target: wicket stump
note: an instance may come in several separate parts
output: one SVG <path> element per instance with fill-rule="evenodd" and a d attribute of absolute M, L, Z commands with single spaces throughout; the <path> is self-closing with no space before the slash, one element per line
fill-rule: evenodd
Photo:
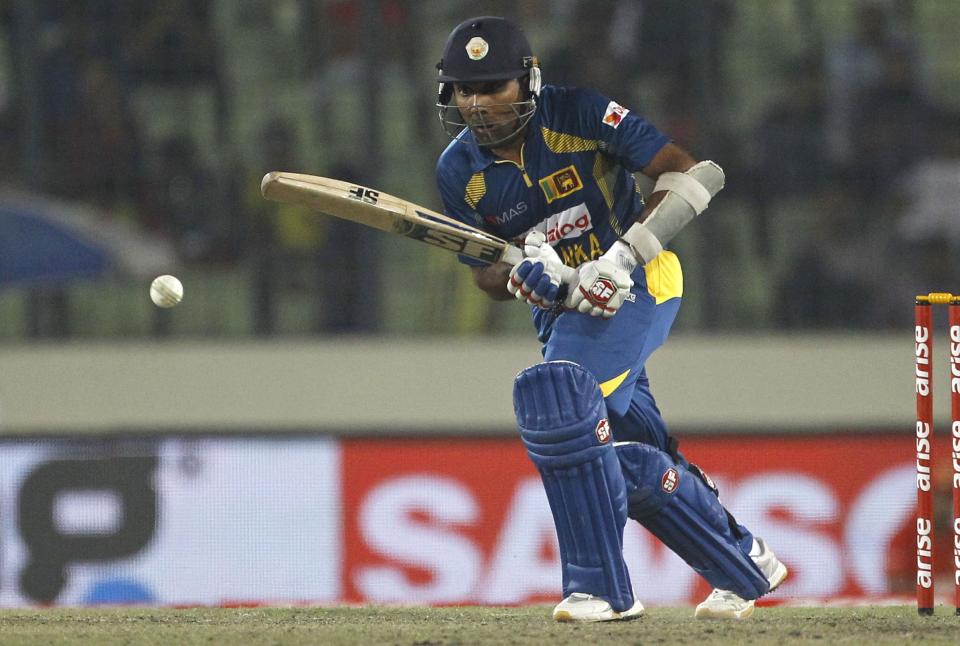
<path fill-rule="evenodd" d="M 933 490 L 936 485 L 936 475 L 933 469 L 932 450 L 934 436 L 933 407 L 933 328 L 932 305 L 948 305 L 951 407 L 952 519 L 953 548 L 954 598 L 955 613 L 960 616 L 960 296 L 947 293 L 930 293 L 917 296 L 915 304 L 915 382 L 917 417 L 916 430 L 917 536 L 916 540 L 917 558 L 917 606 L 919 615 L 932 615 L 934 611 L 934 527 Z"/>

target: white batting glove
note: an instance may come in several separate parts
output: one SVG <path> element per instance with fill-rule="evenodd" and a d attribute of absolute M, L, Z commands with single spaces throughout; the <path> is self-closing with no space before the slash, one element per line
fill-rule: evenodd
<path fill-rule="evenodd" d="M 549 309 L 556 305 L 561 283 L 561 270 L 563 263 L 551 245 L 546 242 L 546 235 L 538 231 L 530 231 L 524 242 L 525 259 L 512 268 L 507 285 L 507 290 L 518 299 L 544 309 Z"/>
<path fill-rule="evenodd" d="M 565 302 L 566 307 L 594 316 L 610 318 L 617 312 L 624 302 L 634 283 L 630 275 L 637 265 L 637 260 L 628 245 L 618 240 L 599 259 L 582 264 L 579 268 L 579 283 L 571 288 Z"/>

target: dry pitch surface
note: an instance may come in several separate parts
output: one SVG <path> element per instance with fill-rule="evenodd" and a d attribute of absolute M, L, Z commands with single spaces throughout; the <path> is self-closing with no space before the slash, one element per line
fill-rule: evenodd
<path fill-rule="evenodd" d="M 513 644 L 517 645 L 564 644 L 694 644 L 698 646 L 714 644 L 871 644 L 960 644 L 960 617 L 954 616 L 952 608 L 940 608 L 934 617 L 918 617 L 914 607 L 818 608 L 760 608 L 751 619 L 741 622 L 694 621 L 691 608 L 653 608 L 634 621 L 597 624 L 556 624 L 549 619 L 550 607 L 539 606 L 519 608 L 369 608 L 148 609 L 144 608 L 17 610 L 0 611 L 0 644 L 18 644 L 207 644 L 387 644 L 424 646 L 466 644 Z"/>

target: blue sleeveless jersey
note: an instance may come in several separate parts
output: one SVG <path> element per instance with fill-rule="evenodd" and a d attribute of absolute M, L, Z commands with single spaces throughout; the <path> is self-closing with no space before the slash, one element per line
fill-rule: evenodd
<path fill-rule="evenodd" d="M 575 266 L 600 257 L 623 233 L 642 211 L 643 203 L 632 174 L 645 168 L 669 139 L 639 115 L 601 95 L 585 89 L 544 86 L 541 91 L 536 112 L 529 122 L 519 164 L 500 158 L 474 144 L 472 134 L 466 129 L 442 152 L 435 171 L 445 214 L 506 239 L 520 242 L 531 229 L 543 231 L 566 265 Z M 557 313 L 532 308 L 541 340 L 547 337 Z M 646 288 L 644 271 L 636 271 L 633 277 L 641 290 Z M 461 262 L 470 265 L 484 264 L 461 256 Z"/>

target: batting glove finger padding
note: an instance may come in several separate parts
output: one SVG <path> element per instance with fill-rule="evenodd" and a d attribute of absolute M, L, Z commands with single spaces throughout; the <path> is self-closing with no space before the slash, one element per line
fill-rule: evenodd
<path fill-rule="evenodd" d="M 559 289 L 559 285 L 553 283 L 548 275 L 544 274 L 540 278 L 527 301 L 544 309 L 550 309 L 555 305 Z"/>
<path fill-rule="evenodd" d="M 539 260 L 526 259 L 516 265 L 511 271 L 507 287 L 508 291 L 518 299 L 548 310 L 555 304 L 559 288 L 559 282 L 555 282 L 548 271 L 543 261 Z"/>

